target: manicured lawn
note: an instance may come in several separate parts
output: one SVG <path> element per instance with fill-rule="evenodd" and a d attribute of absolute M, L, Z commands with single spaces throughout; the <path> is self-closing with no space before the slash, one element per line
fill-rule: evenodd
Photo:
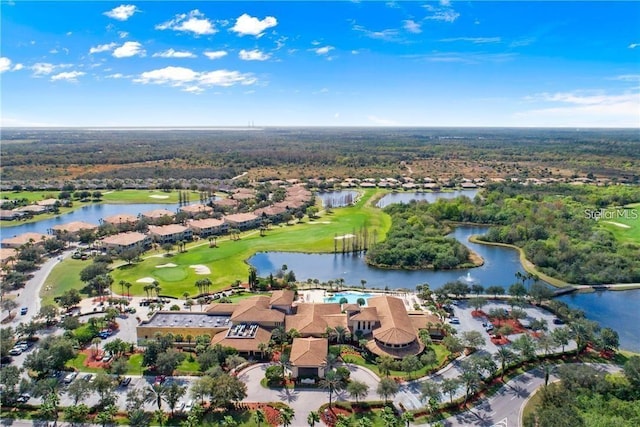
<path fill-rule="evenodd" d="M 436 356 L 436 362 L 434 365 L 426 366 L 419 370 L 411 373 L 411 376 L 407 373 L 403 371 L 391 371 L 389 376 L 405 379 L 416 379 L 427 375 L 433 369 L 442 365 L 445 360 L 450 353 L 442 344 L 433 344 L 432 347 L 434 349 Z M 349 354 L 343 357 L 344 361 L 368 368 L 381 377 L 383 377 L 379 370 L 377 364 L 369 362 L 361 356 L 357 355 Z"/>
<path fill-rule="evenodd" d="M 80 271 L 89 265 L 91 261 L 76 260 L 68 258 L 55 266 L 46 280 L 40 291 L 40 296 L 42 299 L 42 305 L 54 304 L 54 297 L 59 296 L 66 291 L 73 288 L 80 290 L 84 285 L 79 278 Z"/>
<path fill-rule="evenodd" d="M 75 368 L 77 371 L 93 373 L 104 372 L 104 369 L 100 368 L 94 368 L 85 366 L 84 363 L 88 356 L 82 353 L 78 353 L 76 357 L 68 362 L 67 362 L 66 366 Z"/>
<path fill-rule="evenodd" d="M 379 209 L 369 206 L 368 202 L 376 191 L 366 191 L 355 206 L 336 209 L 311 222 L 307 219 L 295 225 L 274 226 L 262 238 L 257 230 L 252 230 L 243 234 L 240 240 L 232 241 L 227 237 L 218 240 L 218 248 L 210 248 L 208 242 L 198 242 L 188 245 L 186 252 L 165 256 L 163 251 L 147 254 L 145 261 L 132 265 L 124 265 L 114 269 L 112 275 L 115 284 L 124 279 L 132 284 L 131 293 L 135 295 L 144 295 L 144 284 L 136 281 L 145 278 L 150 278 L 159 282 L 161 287 L 161 294 L 181 297 L 184 292 L 195 293 L 197 288 L 194 283 L 199 279 L 208 278 L 213 282 L 213 290 L 227 287 L 236 280 L 246 281 L 249 267 L 245 261 L 256 253 L 264 251 L 279 251 L 327 253 L 334 251 L 334 237 L 355 232 L 365 227 L 372 233 L 376 233 L 378 241 L 383 239 L 390 227 L 390 217 Z M 210 269 L 211 275 L 197 275 L 195 269 L 190 266 L 205 265 Z M 160 268 L 156 267 L 168 263 L 176 264 L 176 267 Z"/>
<path fill-rule="evenodd" d="M 142 375 L 142 363 L 143 355 L 140 353 L 135 353 L 129 357 L 127 365 L 127 375 Z"/>
<path fill-rule="evenodd" d="M 143 190 L 125 189 L 123 190 L 110 190 L 102 191 L 103 195 L 102 199 L 104 203 L 114 204 L 115 203 L 178 203 L 179 199 L 179 192 L 175 190 L 168 192 L 160 190 Z M 188 193 L 190 202 L 195 202 L 199 200 L 199 193 L 186 190 L 181 191 Z"/>
<path fill-rule="evenodd" d="M 194 373 L 199 372 L 200 368 L 200 367 L 199 363 L 195 360 L 192 362 L 188 361 L 188 355 L 180 364 L 177 368 L 177 371 Z"/>
<path fill-rule="evenodd" d="M 618 210 L 612 220 L 604 219 L 600 220 L 599 223 L 602 227 L 612 232 L 618 241 L 623 242 L 640 244 L 640 207 L 635 207 L 631 209 L 625 209 L 626 214 L 622 214 Z M 620 224 L 628 226 L 628 228 L 623 227 L 616 224 Z M 637 215 L 637 219 L 633 217 Z"/>

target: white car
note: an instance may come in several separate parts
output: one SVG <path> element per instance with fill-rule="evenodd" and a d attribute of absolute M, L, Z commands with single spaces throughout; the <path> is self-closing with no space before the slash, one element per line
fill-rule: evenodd
<path fill-rule="evenodd" d="M 70 384 L 77 376 L 78 375 L 77 372 L 71 372 L 65 376 L 63 380 L 65 384 Z"/>
<path fill-rule="evenodd" d="M 9 355 L 13 356 L 17 356 L 22 354 L 23 350 L 23 349 L 19 347 L 15 347 L 10 350 L 9 351 Z"/>
<path fill-rule="evenodd" d="M 194 403 L 193 400 L 188 400 L 183 409 L 184 412 L 187 413 L 191 411 L 193 407 Z"/>

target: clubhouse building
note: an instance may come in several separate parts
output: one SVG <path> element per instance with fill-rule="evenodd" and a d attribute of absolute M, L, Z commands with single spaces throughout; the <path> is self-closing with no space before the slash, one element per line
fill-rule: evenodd
<path fill-rule="evenodd" d="M 212 303 L 201 313 L 160 311 L 153 314 L 149 320 L 141 322 L 137 328 L 138 342 L 151 338 L 157 333 L 169 333 L 196 336 L 206 334 L 212 336 L 211 343 L 234 348 L 244 357 L 261 356 L 268 346 L 274 329 L 283 327 L 285 331 L 297 330 L 298 338 L 294 338 L 290 360 L 293 377 L 324 376 L 329 341 L 327 337 L 331 331 L 349 332 L 353 338 L 367 339 L 367 349 L 377 355 L 399 359 L 409 355 L 419 354 L 425 348 L 418 338 L 418 330 L 427 328 L 428 322 L 438 322 L 437 316 L 421 311 L 407 311 L 402 299 L 385 295 L 369 298 L 365 307 L 353 304 L 296 302 L 294 290 L 277 290 L 270 296 L 254 296 L 235 303 Z"/>

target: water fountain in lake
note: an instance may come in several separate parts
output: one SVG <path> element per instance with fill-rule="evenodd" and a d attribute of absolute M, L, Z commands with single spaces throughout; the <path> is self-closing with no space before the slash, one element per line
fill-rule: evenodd
<path fill-rule="evenodd" d="M 470 272 L 467 272 L 466 276 L 460 276 L 459 281 L 469 285 L 477 284 L 478 282 L 478 280 L 476 278 L 472 277 Z"/>

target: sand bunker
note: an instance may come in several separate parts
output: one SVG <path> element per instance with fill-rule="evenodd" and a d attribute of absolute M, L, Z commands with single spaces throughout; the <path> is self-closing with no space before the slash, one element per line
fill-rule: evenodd
<path fill-rule="evenodd" d="M 332 222 L 328 221 L 312 221 L 308 222 L 308 224 L 329 224 Z"/>
<path fill-rule="evenodd" d="M 190 268 L 192 268 L 195 270 L 195 274 L 200 275 L 207 275 L 211 274 L 211 270 L 207 266 L 203 265 L 191 265 Z"/>
<path fill-rule="evenodd" d="M 340 240 L 347 239 L 355 237 L 355 235 L 351 234 L 347 234 L 345 235 L 341 236 L 337 236 L 336 235 L 335 240 Z"/>
<path fill-rule="evenodd" d="M 150 277 L 147 277 L 143 278 L 136 280 L 137 283 L 151 283 L 155 282 L 155 279 Z"/>
<path fill-rule="evenodd" d="M 159 199 L 167 199 L 170 197 L 167 195 L 151 195 L 148 197 L 152 198 Z"/>
<path fill-rule="evenodd" d="M 605 221 L 605 222 L 621 228 L 625 228 L 626 229 L 631 228 L 629 225 L 617 222 L 611 221 Z"/>
<path fill-rule="evenodd" d="M 177 267 L 177 265 L 173 263 L 166 263 L 168 264 L 157 265 L 156 268 L 170 268 Z"/>

